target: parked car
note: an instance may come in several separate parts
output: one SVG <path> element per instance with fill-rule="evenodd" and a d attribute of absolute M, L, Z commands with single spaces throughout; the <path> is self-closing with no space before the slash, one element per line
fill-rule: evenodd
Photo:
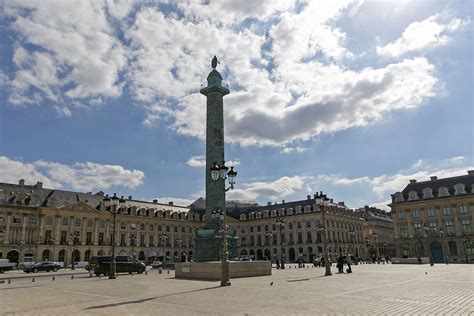
<path fill-rule="evenodd" d="M 0 259 L 0 273 L 4 273 L 6 271 L 12 270 L 16 265 L 16 263 L 14 262 L 10 262 L 9 259 Z"/>
<path fill-rule="evenodd" d="M 88 264 L 89 266 L 89 262 L 85 261 L 79 261 L 74 263 L 75 268 L 85 268 Z"/>
<path fill-rule="evenodd" d="M 152 268 L 158 268 L 162 267 L 163 263 L 160 261 L 153 261 L 151 265 Z"/>
<path fill-rule="evenodd" d="M 60 265 L 54 262 L 45 261 L 43 262 L 38 262 L 30 266 L 24 268 L 23 271 L 27 273 L 31 272 L 36 273 L 40 271 L 45 271 L 47 272 L 52 271 L 56 272 L 57 270 L 62 269 Z"/>
<path fill-rule="evenodd" d="M 133 257 L 129 256 L 115 256 L 116 268 L 116 273 L 123 273 L 123 272 L 132 274 L 134 272 L 141 274 L 146 270 L 145 264 L 138 261 Z M 100 256 L 96 257 L 91 257 L 91 268 L 93 264 L 94 273 L 96 276 L 105 275 L 109 275 L 110 271 L 110 264 L 112 257 L 110 256 Z"/>

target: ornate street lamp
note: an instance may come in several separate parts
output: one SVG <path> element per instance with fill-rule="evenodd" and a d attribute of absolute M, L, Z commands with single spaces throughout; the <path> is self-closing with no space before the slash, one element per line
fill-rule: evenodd
<path fill-rule="evenodd" d="M 352 230 L 349 230 L 350 241 L 351 245 L 350 243 L 351 248 L 350 248 L 351 250 L 351 254 L 349 255 L 353 255 L 354 249 L 354 238 L 356 234 L 355 230 L 354 229 L 350 229 Z"/>
<path fill-rule="evenodd" d="M 178 245 L 178 257 L 177 259 L 179 263 L 181 260 L 181 255 L 182 257 L 181 250 L 181 249 L 183 241 L 182 237 L 179 237 L 179 238 L 175 240 Z"/>
<path fill-rule="evenodd" d="M 322 230 L 323 252 L 323 257 L 325 258 L 324 262 L 325 268 L 325 276 L 332 276 L 329 254 L 327 251 L 326 227 L 325 213 L 326 211 L 325 207 L 325 203 L 330 200 L 326 197 L 328 196 L 321 191 L 318 193 L 314 195 L 316 205 L 317 204 L 321 211 L 322 217 L 322 223 L 320 226 L 321 232 Z"/>
<path fill-rule="evenodd" d="M 425 223 L 424 222 L 423 228 L 428 239 L 428 244 L 429 258 L 430 266 L 432 266 L 434 265 L 432 253 L 430 238 L 429 239 L 430 234 L 430 230 L 429 226 Z"/>
<path fill-rule="evenodd" d="M 449 264 L 449 257 L 448 259 L 449 253 L 449 249 L 445 250 L 447 251 L 444 250 L 445 248 L 444 240 L 445 234 L 444 230 L 440 227 L 439 229 L 439 233 L 441 241 L 442 249 L 445 254 L 444 256 L 445 258 L 445 263 L 448 264 Z"/>
<path fill-rule="evenodd" d="M 378 234 L 375 232 L 371 234 L 373 235 L 372 236 L 374 240 L 375 250 L 376 252 L 377 262 L 380 262 L 378 261 L 379 259 L 379 249 L 377 241 Z"/>
<path fill-rule="evenodd" d="M 116 216 L 118 212 L 119 208 L 118 206 L 125 203 L 123 196 L 120 198 L 117 197 L 115 192 L 114 197 L 109 198 L 107 194 L 103 201 L 104 205 L 107 211 L 113 215 L 113 228 L 111 241 L 112 245 L 112 251 L 110 264 L 109 279 L 116 279 L 116 265 L 115 250 L 116 220 Z"/>
<path fill-rule="evenodd" d="M 75 260 L 74 256 L 75 250 L 75 245 L 79 243 L 80 233 L 78 232 L 74 232 L 70 234 L 70 238 L 71 252 L 71 270 L 75 270 Z"/>
<path fill-rule="evenodd" d="M 283 218 L 282 217 L 278 217 L 276 220 L 280 233 L 280 238 L 281 256 L 281 260 L 280 267 L 281 269 L 285 269 L 284 260 L 285 262 L 285 256 L 284 239 L 283 230 L 285 226 L 285 222 Z"/>
<path fill-rule="evenodd" d="M 231 284 L 230 279 L 228 254 L 229 256 L 227 234 L 228 227 L 226 224 L 226 216 L 225 197 L 224 199 L 224 207 L 222 210 L 218 209 L 213 210 L 211 214 L 214 218 L 219 218 L 222 223 L 219 230 L 219 234 L 222 233 L 223 243 L 223 248 L 221 260 L 222 264 L 222 273 L 221 286 L 230 286 Z M 215 161 L 210 170 L 211 177 L 213 181 L 224 181 L 224 193 L 234 188 L 235 180 L 237 173 L 232 165 L 229 170 L 224 161 L 220 166 Z M 226 178 L 228 181 L 230 186 L 227 188 L 225 188 L 225 182 Z"/>
<path fill-rule="evenodd" d="M 130 238 L 131 248 L 131 252 L 133 257 L 135 258 L 135 255 L 134 248 L 136 240 L 136 236 L 135 234 L 131 234 L 129 238 Z"/>
<path fill-rule="evenodd" d="M 162 248 L 162 263 L 164 263 L 165 259 L 165 243 L 169 236 L 169 234 L 164 232 L 159 235 L 159 237 L 161 242 Z"/>

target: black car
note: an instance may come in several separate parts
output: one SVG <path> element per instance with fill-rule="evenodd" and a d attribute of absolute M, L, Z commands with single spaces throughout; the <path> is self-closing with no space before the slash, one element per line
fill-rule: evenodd
<path fill-rule="evenodd" d="M 32 272 L 35 273 L 41 271 L 45 271 L 47 272 L 52 271 L 56 272 L 57 270 L 62 269 L 60 265 L 54 262 L 50 262 L 46 261 L 44 262 L 38 262 L 32 265 L 28 266 L 23 269 L 24 272 L 28 273 Z"/>
<path fill-rule="evenodd" d="M 123 272 L 132 274 L 134 272 L 141 274 L 147 269 L 144 263 L 140 262 L 133 257 L 129 256 L 115 256 L 116 268 L 116 273 L 123 273 Z M 90 268 L 91 270 L 93 266 L 94 273 L 96 276 L 105 275 L 109 275 L 110 271 L 111 256 L 100 256 L 91 258 Z"/>

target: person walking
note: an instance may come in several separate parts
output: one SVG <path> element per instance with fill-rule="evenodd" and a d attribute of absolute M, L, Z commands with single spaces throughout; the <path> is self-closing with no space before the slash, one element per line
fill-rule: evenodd
<path fill-rule="evenodd" d="M 280 269 L 280 264 L 278 259 L 276 259 L 276 268 L 279 269 Z"/>
<path fill-rule="evenodd" d="M 348 268 L 346 271 L 348 272 L 346 273 L 352 273 L 351 264 L 352 264 L 352 260 L 350 255 L 346 255 Z"/>
<path fill-rule="evenodd" d="M 340 254 L 337 260 L 337 263 L 338 273 L 344 273 L 343 268 L 344 264 L 344 260 L 342 254 Z"/>

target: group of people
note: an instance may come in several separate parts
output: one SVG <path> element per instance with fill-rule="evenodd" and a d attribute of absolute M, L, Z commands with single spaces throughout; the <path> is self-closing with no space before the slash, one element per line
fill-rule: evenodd
<path fill-rule="evenodd" d="M 348 273 L 352 273 L 351 265 L 352 263 L 351 256 L 343 256 L 341 253 L 337 259 L 337 263 L 336 267 L 338 268 L 338 273 L 344 273 L 344 264 L 347 264 L 348 267 L 346 271 Z"/>

